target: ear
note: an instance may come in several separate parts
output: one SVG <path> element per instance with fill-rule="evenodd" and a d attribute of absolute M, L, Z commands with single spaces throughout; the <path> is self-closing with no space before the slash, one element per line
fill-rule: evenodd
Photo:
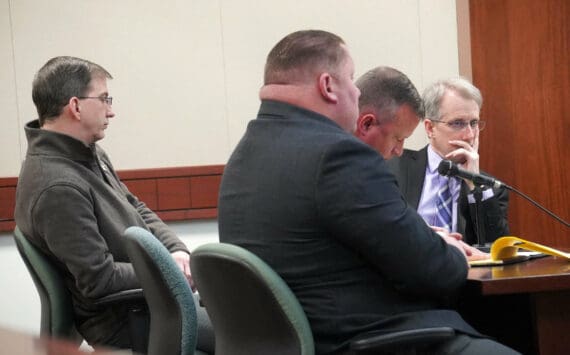
<path fill-rule="evenodd" d="M 430 139 L 433 137 L 434 133 L 434 125 L 432 121 L 426 118 L 425 120 L 424 118 L 424 125 L 426 133 L 429 139 Z"/>
<path fill-rule="evenodd" d="M 375 115 L 371 113 L 367 113 L 359 116 L 357 120 L 356 127 L 356 131 L 359 137 L 360 136 L 365 136 L 374 124 L 376 120 Z"/>
<path fill-rule="evenodd" d="M 71 116 L 77 119 L 80 119 L 80 101 L 77 97 L 73 97 L 69 99 L 68 106 L 69 111 Z"/>
<path fill-rule="evenodd" d="M 329 73 L 325 72 L 319 75 L 318 80 L 318 88 L 320 93 L 324 100 L 335 104 L 338 103 L 338 97 L 333 88 L 333 77 Z"/>

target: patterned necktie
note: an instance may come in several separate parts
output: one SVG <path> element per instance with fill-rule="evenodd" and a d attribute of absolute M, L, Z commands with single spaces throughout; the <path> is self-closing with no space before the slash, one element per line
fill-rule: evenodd
<path fill-rule="evenodd" d="M 449 186 L 449 179 L 446 177 L 441 177 L 441 184 L 439 190 L 437 194 L 436 205 L 437 210 L 436 213 L 436 225 L 445 228 L 449 231 L 451 231 L 452 219 L 452 197 L 451 192 Z"/>

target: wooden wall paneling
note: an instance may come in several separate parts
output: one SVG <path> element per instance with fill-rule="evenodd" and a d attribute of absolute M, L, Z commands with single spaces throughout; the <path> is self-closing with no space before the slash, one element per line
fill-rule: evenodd
<path fill-rule="evenodd" d="M 191 177 L 191 202 L 192 208 L 201 208 L 216 207 L 218 202 L 218 192 L 221 181 L 221 175 L 215 175 L 211 176 L 207 176 Z"/>
<path fill-rule="evenodd" d="M 197 166 L 177 167 L 155 168 L 144 169 L 126 170 L 119 171 L 117 172 L 121 180 L 130 179 L 158 178 L 169 177 L 203 176 L 210 175 L 220 175 L 223 173 L 224 165 L 209 165 L 207 166 Z"/>
<path fill-rule="evenodd" d="M 470 0 L 471 42 L 473 81 L 482 91 L 484 98 L 481 117 L 489 122 L 486 129 L 481 134 L 481 168 L 528 195 L 566 220 L 570 220 L 570 193 L 568 187 L 570 183 L 570 121 L 568 117 L 570 109 L 570 2 L 565 0 L 498 0 L 494 1 Z M 552 246 L 570 247 L 570 234 L 568 229 L 512 192 L 509 213 L 511 234 Z"/>
<path fill-rule="evenodd" d="M 17 182 L 17 178 L 0 178 L 0 231 L 12 231 L 15 227 L 15 223 L 13 218 L 13 214 L 15 206 L 15 193 Z"/>
<path fill-rule="evenodd" d="M 160 168 L 118 171 L 118 175 L 128 188 L 134 194 L 165 221 L 200 219 L 212 219 L 217 217 L 217 210 L 218 192 L 224 165 Z M 0 178 L 0 231 L 12 231 L 15 226 L 13 212 L 15 205 L 15 192 L 18 178 L 10 177 L 8 178 Z"/>
<path fill-rule="evenodd" d="M 17 185 L 17 180 L 19 180 L 15 177 L 0 177 L 0 187 L 16 187 Z"/>
<path fill-rule="evenodd" d="M 0 187 L 0 231 L 12 231 L 15 227 L 15 222 L 13 218 L 13 213 L 15 206 L 15 187 Z"/>
<path fill-rule="evenodd" d="M 212 219 L 217 217 L 217 208 L 207 208 L 205 209 L 191 209 L 181 210 L 161 211 L 157 211 L 158 216 L 165 221 L 178 221 L 182 220 L 205 219 Z"/>
<path fill-rule="evenodd" d="M 7 231 L 13 231 L 16 225 L 14 220 L 12 219 L 10 220 L 8 220 L 4 221 L 0 220 L 0 231 L 6 232 Z"/>
<path fill-rule="evenodd" d="M 168 210 L 189 209 L 191 208 L 190 185 L 190 177 L 180 177 L 178 178 L 163 178 L 157 179 L 158 203 L 158 210 Z"/>
<path fill-rule="evenodd" d="M 0 187 L 0 220 L 7 220 L 12 218 L 15 206 L 15 193 L 16 187 Z"/>
<path fill-rule="evenodd" d="M 540 354 L 564 354 L 568 353 L 568 346 L 570 342 L 567 337 L 564 339 L 559 339 L 559 330 L 566 328 L 570 318 L 570 303 L 568 300 L 570 296 L 570 292 L 545 292 L 532 295 L 535 307 L 534 314 L 536 318 L 536 330 L 540 349 L 545 351 Z"/>
<path fill-rule="evenodd" d="M 143 202 L 152 210 L 156 210 L 158 207 L 158 196 L 156 179 L 141 179 L 139 180 L 123 180 L 123 183 L 128 187 L 129 191 L 135 195 L 139 200 Z"/>

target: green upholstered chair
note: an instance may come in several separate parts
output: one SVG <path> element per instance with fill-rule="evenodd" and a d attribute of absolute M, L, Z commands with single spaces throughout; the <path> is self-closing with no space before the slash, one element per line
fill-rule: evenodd
<path fill-rule="evenodd" d="M 129 227 L 124 234 L 127 251 L 143 290 L 149 309 L 151 321 L 150 326 L 148 350 L 148 355 L 191 355 L 195 353 L 197 342 L 197 313 L 192 291 L 185 277 L 168 251 L 152 233 L 139 227 Z"/>
<path fill-rule="evenodd" d="M 315 351 L 312 333 L 306 316 L 298 300 L 281 277 L 256 255 L 238 246 L 221 243 L 213 243 L 200 246 L 192 253 L 191 264 L 192 274 L 202 301 L 211 319 L 215 332 L 216 355 L 280 355 L 312 355 Z M 397 350 L 400 353 L 414 353 L 415 346 L 443 340 L 455 336 L 452 328 L 443 327 L 412 330 L 379 335 L 368 333 L 354 338 L 351 342 L 349 352 L 357 354 L 375 354 Z"/>
<path fill-rule="evenodd" d="M 14 232 L 14 236 L 17 248 L 29 272 L 40 297 L 41 311 L 40 335 L 71 340 L 76 340 L 80 342 L 82 338 L 78 333 L 75 327 L 71 295 L 66 286 L 59 272 L 48 258 L 34 246 L 25 238 L 17 226 Z"/>
<path fill-rule="evenodd" d="M 219 243 L 201 245 L 192 252 L 191 264 L 192 274 L 202 301 L 211 319 L 215 333 L 216 355 L 255 355 L 259 354 L 286 355 L 314 355 L 314 346 L 312 334 L 307 318 L 295 296 L 279 275 L 258 257 L 246 250 L 234 245 Z"/>
<path fill-rule="evenodd" d="M 69 340 L 80 343 L 83 339 L 76 330 L 74 319 L 74 313 L 71 295 L 66 286 L 60 271 L 48 257 L 25 238 L 20 229 L 16 226 L 14 236 L 17 248 L 31 276 L 40 298 L 41 314 L 40 335 Z M 102 298 L 94 302 L 98 304 L 110 304 L 120 302 L 128 302 L 130 306 L 129 317 L 136 318 L 140 307 L 146 307 L 141 289 L 122 291 Z M 133 322 L 129 329 L 131 336 L 137 335 L 133 343 L 133 350 L 143 353 L 146 349 L 146 335 L 148 331 L 145 326 Z"/>

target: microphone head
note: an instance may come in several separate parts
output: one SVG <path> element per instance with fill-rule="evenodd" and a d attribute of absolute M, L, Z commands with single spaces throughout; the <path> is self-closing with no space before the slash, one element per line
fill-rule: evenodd
<path fill-rule="evenodd" d="M 438 172 L 440 175 L 447 176 L 453 176 L 457 174 L 458 168 L 454 163 L 449 160 L 442 160 L 439 165 L 438 168 Z"/>

